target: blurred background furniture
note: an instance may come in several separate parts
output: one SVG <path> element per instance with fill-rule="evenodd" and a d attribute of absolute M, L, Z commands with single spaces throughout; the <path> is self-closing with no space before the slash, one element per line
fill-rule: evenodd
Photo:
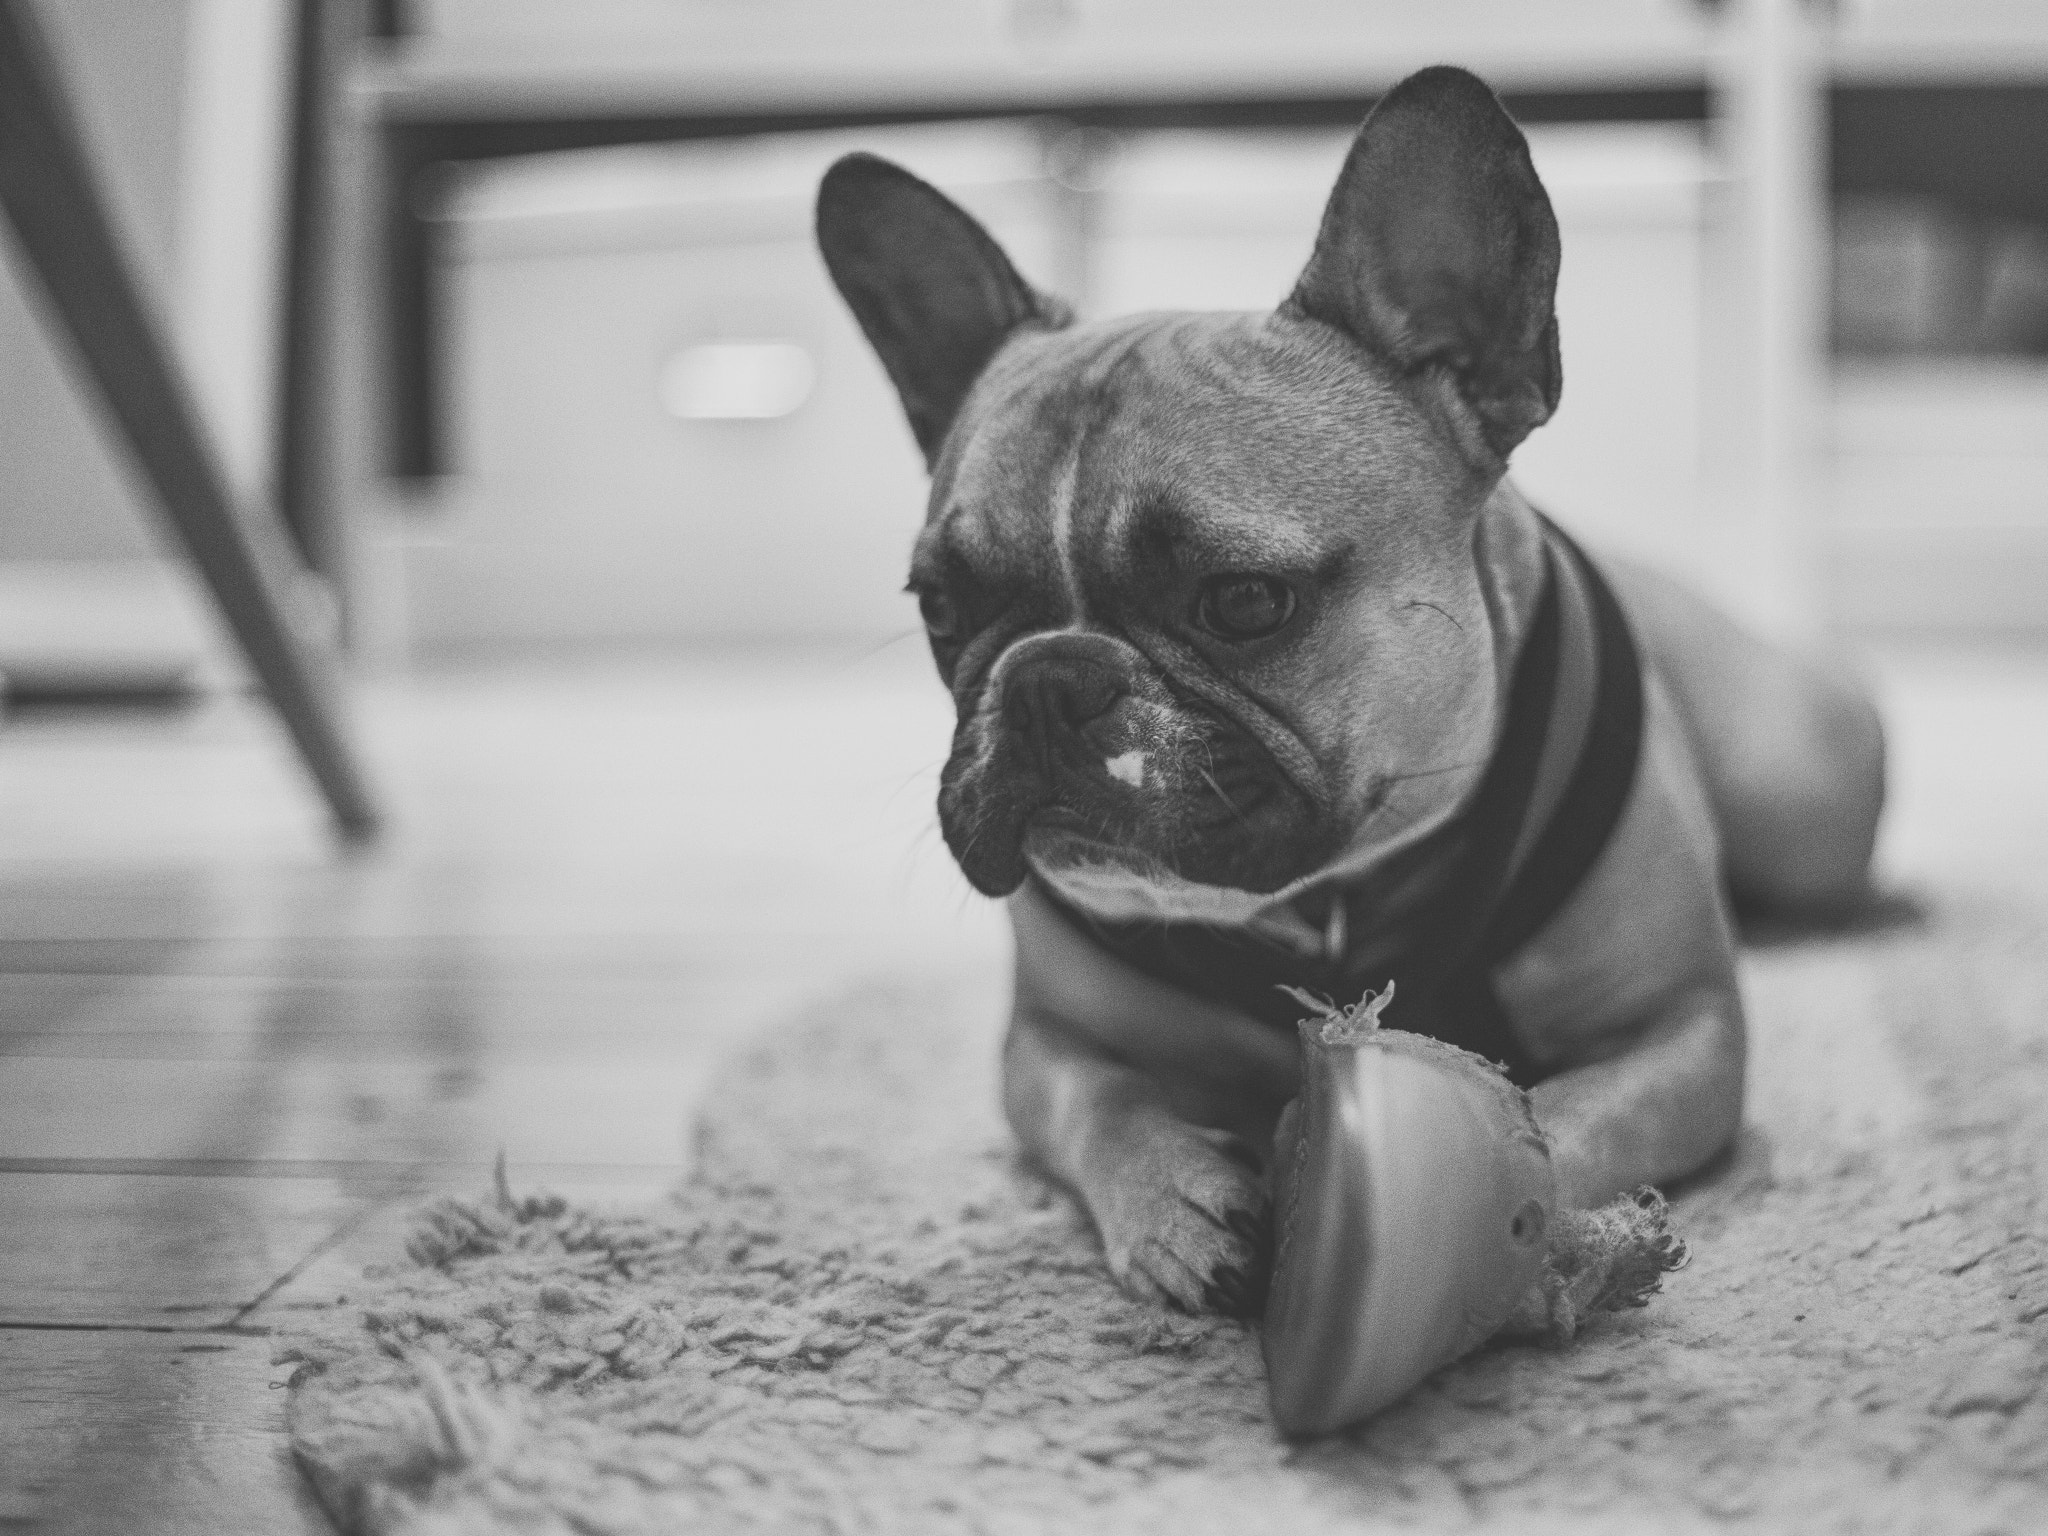
<path fill-rule="evenodd" d="M 1269 304 L 1297 264 L 1344 136 L 1385 86 L 1416 64 L 1458 58 L 1493 79 L 1532 131 L 1567 228 L 1562 302 L 1571 382 L 1561 415 L 1518 456 L 1517 474 L 1597 538 L 1679 567 L 1767 628 L 2039 635 L 2048 615 L 2048 173 L 2029 147 L 2048 139 L 2048 14 L 2026 0 L 1564 0 L 1534 16 L 1508 1 L 1163 5 L 1156 0 L 724 4 L 711 0 L 186 0 L 141 12 L 116 0 L 42 0 L 144 290 L 152 290 L 233 494 L 275 506 L 358 660 L 371 668 L 496 647 L 878 640 L 913 627 L 897 567 L 920 510 L 921 473 L 892 401 L 808 248 L 809 185 L 832 154 L 857 142 L 898 154 L 987 214 L 1035 278 L 1097 312 L 1156 304 Z M 0 669 L 57 671 L 84 634 L 104 637 L 88 660 L 106 673 L 240 675 L 146 527 L 10 285 L 0 297 L 0 434 L 54 451 L 7 454 L 0 550 Z M 750 577 L 766 561 L 790 576 L 770 591 Z"/>
<path fill-rule="evenodd" d="M 749 619 L 722 558 L 780 546 L 831 549 L 880 582 L 915 522 L 916 466 L 804 250 L 803 183 L 840 143 L 918 144 L 963 187 L 1004 185 L 1032 274 L 1093 310 L 1181 302 L 1219 244 L 1273 238 L 1274 258 L 1202 290 L 1205 302 L 1269 303 L 1305 243 L 1337 143 L 1380 91 L 1414 66 L 1451 58 L 1481 71 L 1530 125 L 1630 124 L 1652 131 L 1552 145 L 1581 216 L 1566 238 L 1567 415 L 1530 445 L 1519 472 L 1598 534 L 1679 564 L 1767 627 L 2038 631 L 2048 620 L 2048 387 L 2033 332 L 2048 187 L 2028 145 L 2048 135 L 2048 14 L 2022 0 L 1867 0 L 1830 7 L 1789 0 L 1571 0 L 1534 14 L 1505 0 L 1454 0 L 1428 7 L 1298 0 L 1257 9 L 1130 0 L 726 5 L 617 0 L 581 6 L 427 0 L 388 9 L 356 84 L 379 149 L 365 208 L 379 219 L 378 463 L 415 514 L 385 575 L 410 593 L 381 605 L 408 627 L 393 646 L 733 637 L 798 630 L 879 633 L 876 609 L 755 609 Z M 1954 227 L 1951 291 L 1983 283 L 1980 228 L 2003 240 L 1996 310 L 1932 329 L 1951 343 L 1872 354 L 1850 298 L 1831 328 L 1832 299 L 1922 229 Z M 814 387 L 783 419 L 663 416 L 660 379 L 694 337 L 788 342 L 802 331 Z M 1187 235 L 1150 237 L 1146 280 L 1118 265 L 1138 223 L 1170 202 Z M 1599 254 L 1600 236 L 1660 224 L 1672 235 L 1651 265 Z M 582 446 L 542 466 L 539 444 Z M 1835 207 L 1848 240 L 1830 260 Z"/>
<path fill-rule="evenodd" d="M 54 318 L 76 349 L 105 419 L 111 423 L 188 555 L 203 576 L 252 671 L 267 692 L 345 835 L 364 836 L 374 830 L 377 816 L 342 717 L 328 652 L 294 589 L 294 563 L 268 513 L 237 505 L 145 294 L 129 270 L 72 115 L 58 67 L 28 0 L 0 0 L 0 204 L 44 290 Z"/>
<path fill-rule="evenodd" d="M 885 388 L 808 250 L 808 182 L 835 151 L 859 141 L 899 155 L 989 213 L 1034 277 L 1096 311 L 1164 303 L 1268 304 L 1297 264 L 1343 134 L 1411 66 L 1451 57 L 1485 72 L 1532 129 L 1568 226 L 1563 302 L 1571 383 L 1560 418 L 1523 450 L 1516 473 L 1594 536 L 1681 567 L 1767 628 L 2010 635 L 2048 630 L 2048 175 L 2029 146 L 2048 140 L 2048 14 L 2026 0 L 1563 0 L 1536 15 L 1507 1 L 1162 5 L 1155 0 L 721 4 L 714 0 L 185 0 L 140 11 L 117 0 L 42 0 L 144 288 L 152 288 L 234 493 L 275 505 L 365 666 L 490 647 L 880 639 L 913 626 L 897 570 L 922 497 L 918 465 Z M 101 670 L 239 672 L 131 507 L 134 498 L 9 289 L 0 295 L 0 434 L 64 450 L 9 456 L 0 491 L 18 511 L 0 535 L 0 663 L 52 668 L 94 634 Z M 765 593 L 748 572 L 796 549 L 820 570 Z"/>
<path fill-rule="evenodd" d="M 1256 23 L 1224 6 L 911 4 L 843 11 L 795 2 L 755 12 L 606 5 L 568 25 L 542 7 L 416 6 L 364 81 L 381 140 L 383 465 L 403 484 L 431 487 L 402 561 L 407 646 L 430 651 L 511 645 L 896 634 L 909 625 L 899 568 L 922 507 L 921 473 L 888 390 L 809 250 L 809 198 L 825 163 L 857 144 L 896 154 L 990 219 L 1031 275 L 1092 313 L 1179 305 L 1250 308 L 1274 303 L 1299 268 L 1348 137 L 1378 91 L 1420 63 L 1453 56 L 1484 70 L 1543 139 L 1546 168 L 1570 217 L 1574 402 L 1524 468 L 1542 492 L 1653 550 L 1699 530 L 1703 233 L 1711 193 L 1705 17 L 1687 6 L 1578 5 L 1533 52 L 1499 5 L 1262 7 Z M 679 411 L 663 381 L 738 344 L 797 349 L 812 380 L 804 398 L 772 417 L 702 399 Z M 733 577 L 772 564 L 781 579 L 770 591 Z M 1603 305 L 1598 274 L 1624 282 L 1629 297 Z M 578 444 L 572 456 L 537 452 L 542 441 Z"/>

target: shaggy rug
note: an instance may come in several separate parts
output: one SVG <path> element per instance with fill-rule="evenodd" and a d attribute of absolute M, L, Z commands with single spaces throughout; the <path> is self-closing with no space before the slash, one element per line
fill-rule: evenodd
<path fill-rule="evenodd" d="M 1255 1330 L 1235 1322 L 1167 1316 L 1122 1298 L 1076 1212 L 1017 1165 L 994 1103 L 997 986 L 990 978 L 875 983 L 786 1024 L 732 1065 L 702 1117 L 695 1173 L 660 1209 L 606 1214 L 508 1191 L 428 1208 L 403 1257 L 287 1349 L 294 1449 L 328 1509 L 347 1532 L 1004 1531 L 1363 1531 L 1377 1528 L 2013 1532 L 2048 1529 L 2048 945 L 2038 913 L 1961 899 L 1865 934 L 1764 945 L 1746 959 L 1754 1044 L 1749 1127 L 1734 1155 L 1675 1203 L 1695 1258 L 1647 1309 L 1598 1321 L 1569 1348 L 1486 1348 L 1353 1434 L 1297 1447 L 1270 1429 Z"/>

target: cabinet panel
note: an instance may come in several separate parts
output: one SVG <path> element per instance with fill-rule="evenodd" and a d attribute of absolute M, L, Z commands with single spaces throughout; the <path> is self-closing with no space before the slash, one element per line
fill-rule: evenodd
<path fill-rule="evenodd" d="M 1563 0 L 1537 8 L 1511 0 L 1439 0 L 1431 5 L 1305 0 L 1259 6 L 1235 0 L 903 0 L 855 5 L 822 0 L 760 0 L 748 5 L 621 0 L 567 7 L 535 0 L 442 0 L 421 8 L 423 25 L 388 86 L 403 111 L 427 115 L 474 105 L 479 94 L 510 110 L 626 102 L 795 108 L 882 102 L 1077 103 L 1195 96 L 1219 99 L 1378 90 L 1410 70 L 1449 59 L 1476 68 L 1503 88 L 1698 83 L 1712 29 L 1705 8 L 1681 0 Z"/>

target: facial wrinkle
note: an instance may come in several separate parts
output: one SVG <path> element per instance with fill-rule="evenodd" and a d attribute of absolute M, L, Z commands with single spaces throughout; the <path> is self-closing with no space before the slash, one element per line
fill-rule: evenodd
<path fill-rule="evenodd" d="M 1085 433 L 1069 450 L 1060 467 L 1051 491 L 1052 535 L 1059 578 L 1066 603 L 1069 626 L 1077 628 L 1084 626 L 1087 618 L 1076 550 L 1075 505 L 1078 493 L 1079 463 Z"/>

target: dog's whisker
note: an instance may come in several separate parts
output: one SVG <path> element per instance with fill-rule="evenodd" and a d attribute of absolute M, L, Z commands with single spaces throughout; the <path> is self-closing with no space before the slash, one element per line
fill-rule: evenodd
<path fill-rule="evenodd" d="M 1249 818 L 1224 791 L 1211 772 L 1206 768 L 1197 766 L 1198 774 L 1241 824 L 1249 826 Z"/>
<path fill-rule="evenodd" d="M 855 653 L 844 663 L 849 668 L 870 660 L 907 639 L 924 636 L 925 632 L 921 626 L 912 626 L 875 642 L 871 645 Z"/>
<path fill-rule="evenodd" d="M 922 783 L 934 767 L 942 767 L 947 759 L 944 754 L 904 774 L 884 799 L 883 806 L 885 810 L 893 808 L 898 798 L 907 790 Z"/>

